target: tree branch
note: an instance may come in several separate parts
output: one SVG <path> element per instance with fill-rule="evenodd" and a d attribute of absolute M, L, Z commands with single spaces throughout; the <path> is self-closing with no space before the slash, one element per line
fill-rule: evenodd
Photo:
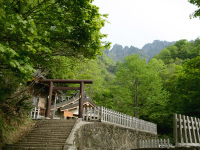
<path fill-rule="evenodd" d="M 24 19 L 27 19 L 28 15 L 29 16 L 42 5 L 48 1 L 46 0 L 42 1 L 44 2 L 38 3 L 39 4 L 31 9 L 33 10 L 29 10 L 26 14 L 23 15 L 25 15 Z"/>

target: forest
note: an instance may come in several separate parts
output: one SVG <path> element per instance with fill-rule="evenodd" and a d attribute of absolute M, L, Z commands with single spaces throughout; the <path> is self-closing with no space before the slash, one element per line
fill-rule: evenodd
<path fill-rule="evenodd" d="M 173 113 L 179 113 L 185 115 L 200 117 L 200 93 L 199 89 L 200 81 L 200 38 L 194 41 L 180 40 L 165 48 L 151 59 L 142 57 L 137 53 L 125 56 L 123 60 L 115 62 L 104 53 L 109 50 L 110 43 L 101 41 L 107 34 L 101 34 L 100 29 L 105 25 L 107 14 L 100 14 L 97 6 L 91 4 L 91 0 L 68 1 L 50 0 L 40 0 L 36 1 L 28 0 L 0 0 L 0 10 L 1 14 L 0 19 L 0 109 L 0 141 L 6 141 L 5 134 L 9 131 L 16 130 L 16 126 L 21 124 L 28 116 L 31 109 L 31 105 L 29 89 L 34 84 L 34 74 L 40 72 L 45 78 L 64 79 L 91 79 L 94 81 L 93 85 L 86 86 L 86 91 L 96 104 L 149 121 L 156 123 L 158 126 L 158 133 L 162 136 L 172 137 L 172 133 Z M 198 6 L 200 2 L 191 0 L 190 3 Z M 199 16 L 199 9 L 193 15 L 194 18 Z"/>

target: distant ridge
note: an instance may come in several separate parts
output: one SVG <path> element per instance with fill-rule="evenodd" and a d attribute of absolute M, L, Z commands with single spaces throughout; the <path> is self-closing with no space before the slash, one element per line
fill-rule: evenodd
<path fill-rule="evenodd" d="M 126 46 L 124 47 L 116 43 L 110 51 L 108 50 L 104 52 L 106 55 L 114 61 L 116 62 L 118 61 L 122 61 L 126 56 L 136 54 L 136 53 L 140 55 L 142 58 L 146 58 L 147 62 L 148 61 L 153 57 L 158 54 L 163 49 L 169 46 L 174 44 L 175 42 L 176 41 L 172 42 L 162 41 L 158 40 L 154 40 L 153 43 L 148 43 L 143 46 L 142 49 L 136 48 L 138 47 L 130 46 L 131 47 Z"/>

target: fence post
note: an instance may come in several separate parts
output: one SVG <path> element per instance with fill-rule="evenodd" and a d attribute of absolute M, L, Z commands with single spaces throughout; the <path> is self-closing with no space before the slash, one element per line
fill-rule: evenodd
<path fill-rule="evenodd" d="M 195 125 L 197 136 L 197 142 L 200 143 L 200 139 L 199 130 L 199 126 L 197 120 L 197 118 L 193 118 L 195 119 Z"/>
<path fill-rule="evenodd" d="M 168 149 L 170 147 L 170 143 L 169 138 L 167 139 Z"/>
<path fill-rule="evenodd" d="M 34 114 L 33 118 L 35 119 L 36 117 L 36 106 L 34 109 Z"/>
<path fill-rule="evenodd" d="M 97 120 L 99 120 L 99 115 L 100 107 L 98 105 L 97 110 Z"/>
<path fill-rule="evenodd" d="M 40 108 L 41 107 L 38 107 L 37 112 L 37 120 L 39 118 Z"/>
<path fill-rule="evenodd" d="M 133 117 L 129 116 L 129 120 L 130 122 L 129 127 L 132 127 L 132 118 Z"/>
<path fill-rule="evenodd" d="M 104 117 L 103 106 L 101 106 L 101 121 L 104 121 Z"/>
<path fill-rule="evenodd" d="M 194 143 L 197 143 L 196 134 L 195 130 L 193 117 L 189 117 L 191 118 L 192 130 Z"/>
<path fill-rule="evenodd" d="M 132 117 L 133 124 L 132 122 L 133 125 L 133 128 L 136 128 L 136 122 L 135 117 Z"/>
<path fill-rule="evenodd" d="M 180 114 L 178 115 L 179 123 L 179 132 L 180 138 L 180 142 L 183 143 L 183 139 L 182 136 L 183 138 L 182 129 L 182 118 Z"/>
<path fill-rule="evenodd" d="M 93 119 L 96 119 L 96 107 L 94 107 L 94 112 Z"/>
<path fill-rule="evenodd" d="M 108 108 L 104 107 L 104 111 L 105 115 L 104 113 L 105 117 L 105 121 L 107 121 L 107 117 L 108 119 L 107 114 L 107 109 Z"/>
<path fill-rule="evenodd" d="M 193 142 L 191 134 L 191 129 L 189 116 L 185 117 L 187 118 L 187 123 L 188 127 L 186 128 L 188 128 L 189 140 L 188 139 L 189 143 L 192 143 Z"/>
<path fill-rule="evenodd" d="M 176 147 L 178 143 L 178 139 L 177 126 L 177 114 L 173 114 L 173 134 L 174 138 L 173 138 L 175 145 Z"/>
<path fill-rule="evenodd" d="M 116 112 L 115 110 L 114 113 L 114 123 L 117 123 Z"/>
<path fill-rule="evenodd" d="M 83 111 L 82 119 L 84 122 L 85 114 L 85 108 L 84 106 Z"/>
<path fill-rule="evenodd" d="M 120 124 L 120 119 L 119 112 L 116 112 L 117 118 L 117 124 Z"/>
<path fill-rule="evenodd" d="M 87 106 L 86 112 L 87 110 L 86 115 L 86 121 L 88 121 L 89 113 L 89 108 Z"/>
<path fill-rule="evenodd" d="M 90 107 L 90 120 L 92 120 L 93 116 L 94 112 L 93 114 L 93 109 L 94 108 Z"/>
<path fill-rule="evenodd" d="M 183 139 L 184 137 L 183 141 L 184 139 L 184 142 L 188 143 L 187 133 L 187 129 L 186 122 L 185 115 L 181 116 L 183 117 L 183 124 L 184 134 L 182 135 L 184 135 Z"/>
<path fill-rule="evenodd" d="M 122 122 L 121 125 L 124 125 L 124 114 L 121 113 Z"/>
<path fill-rule="evenodd" d="M 111 119 L 109 118 L 111 118 L 110 113 L 110 109 L 107 108 L 107 110 L 108 120 L 106 121 L 110 122 Z"/>

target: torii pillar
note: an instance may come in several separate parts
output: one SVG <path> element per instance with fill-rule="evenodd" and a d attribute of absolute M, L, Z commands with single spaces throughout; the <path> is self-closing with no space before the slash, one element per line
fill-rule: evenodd
<path fill-rule="evenodd" d="M 47 83 L 49 83 L 49 95 L 47 105 L 45 116 L 45 117 L 50 118 L 50 114 L 51 106 L 52 96 L 53 90 L 80 90 L 81 98 L 79 100 L 79 118 L 82 118 L 83 110 L 83 106 L 84 90 L 84 84 L 91 84 L 94 82 L 91 80 L 72 80 L 56 79 L 44 79 L 40 80 L 40 82 Z M 77 87 L 53 87 L 53 83 L 65 83 L 78 84 L 81 86 Z"/>

